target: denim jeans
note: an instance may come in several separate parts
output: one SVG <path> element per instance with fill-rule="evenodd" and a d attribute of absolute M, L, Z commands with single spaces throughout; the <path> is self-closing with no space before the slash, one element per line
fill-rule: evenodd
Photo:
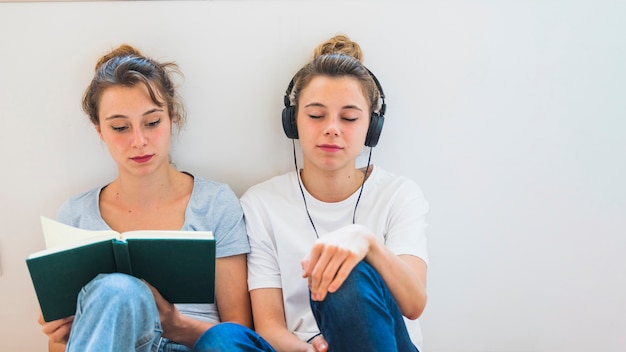
<path fill-rule="evenodd" d="M 197 341 L 193 349 L 194 352 L 216 352 L 239 351 L 248 351 L 253 352 L 257 351 L 274 352 L 274 349 L 262 338 L 254 331 L 244 326 L 238 324 L 225 322 L 217 325 L 206 331 Z"/>
<path fill-rule="evenodd" d="M 379 274 L 367 262 L 363 261 L 356 266 L 337 292 L 329 293 L 323 301 L 310 301 L 311 307 L 318 326 L 322 334 L 328 343 L 330 352 L 358 351 L 363 352 L 372 351 L 385 352 L 392 351 L 413 352 L 418 351 L 411 341 L 400 310 L 393 296 Z"/>
<path fill-rule="evenodd" d="M 79 294 L 75 317 L 66 351 L 71 352 L 123 352 L 127 351 L 144 352 L 192 352 L 189 348 L 161 337 L 162 332 L 159 314 L 150 289 L 141 280 L 125 274 L 115 273 L 111 274 L 100 274 L 84 287 Z M 194 346 L 193 352 L 224 351 L 254 351 L 254 349 L 232 349 L 233 346 L 255 346 L 265 342 L 255 333 L 246 327 L 232 323 L 221 323 L 206 331 Z M 258 349 L 266 351 L 274 351 L 270 349 Z"/>

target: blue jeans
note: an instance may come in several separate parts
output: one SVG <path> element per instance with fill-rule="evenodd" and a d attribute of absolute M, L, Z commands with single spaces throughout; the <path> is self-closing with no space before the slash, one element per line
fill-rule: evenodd
<path fill-rule="evenodd" d="M 312 311 L 322 334 L 328 343 L 330 352 L 358 351 L 362 352 L 371 351 L 418 351 L 411 341 L 409 336 L 400 310 L 393 296 L 379 274 L 366 262 L 362 261 L 353 270 L 337 292 L 328 294 L 323 301 L 310 301 Z"/>
<path fill-rule="evenodd" d="M 115 352 L 133 351 L 138 352 L 191 352 L 190 348 L 161 337 L 162 332 L 159 314 L 150 289 L 141 280 L 125 274 L 114 273 L 112 274 L 100 274 L 84 287 L 79 294 L 75 317 L 66 351 Z M 246 327 L 232 323 L 221 323 L 211 328 L 198 340 L 193 350 L 197 352 L 220 351 L 229 351 L 222 348 L 226 342 L 233 346 L 234 340 L 243 345 L 256 343 L 255 337 L 261 339 L 258 335 Z"/>
<path fill-rule="evenodd" d="M 193 349 L 194 352 L 248 351 L 252 352 L 257 351 L 274 352 L 274 349 L 262 338 L 254 331 L 244 326 L 238 324 L 226 322 L 216 325 L 205 332 L 197 341 Z"/>

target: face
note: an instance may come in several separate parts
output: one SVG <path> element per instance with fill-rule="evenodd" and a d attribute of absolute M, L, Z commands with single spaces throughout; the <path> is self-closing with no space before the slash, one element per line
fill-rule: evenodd
<path fill-rule="evenodd" d="M 140 83 L 133 87 L 113 86 L 106 89 L 100 98 L 98 115 L 100 124 L 95 127 L 118 166 L 120 174 L 127 173 L 134 175 L 144 175 L 149 174 L 169 164 L 169 151 L 171 139 L 171 120 L 166 106 L 159 106 L 151 100 L 147 88 Z"/>
<path fill-rule="evenodd" d="M 344 169 L 354 170 L 356 159 L 363 148 L 370 117 L 369 104 L 363 92 L 361 84 L 357 79 L 350 77 L 342 77 L 338 78 L 319 76 L 312 79 L 310 83 L 302 89 L 298 100 L 297 123 L 299 137 L 304 156 L 304 168 L 312 167 L 328 171 L 336 171 Z"/>

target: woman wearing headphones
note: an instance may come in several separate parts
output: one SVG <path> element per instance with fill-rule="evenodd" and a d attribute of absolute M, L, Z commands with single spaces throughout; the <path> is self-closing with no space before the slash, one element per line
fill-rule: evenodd
<path fill-rule="evenodd" d="M 283 126 L 288 137 L 300 140 L 303 157 L 303 168 L 298 170 L 294 149 L 295 170 L 252 187 L 241 197 L 252 251 L 248 254 L 248 281 L 256 330 L 278 351 L 416 351 L 421 348 L 422 338 L 418 320 L 426 304 L 427 255 L 425 229 L 428 206 L 419 187 L 409 179 L 394 175 L 370 163 L 364 168 L 356 168 L 356 161 L 365 144 L 370 149 L 377 144 L 383 124 L 385 106 L 383 90 L 374 75 L 361 63 L 362 55 L 359 45 L 345 36 L 336 36 L 316 48 L 313 60 L 298 71 L 287 89 L 283 114 Z"/>

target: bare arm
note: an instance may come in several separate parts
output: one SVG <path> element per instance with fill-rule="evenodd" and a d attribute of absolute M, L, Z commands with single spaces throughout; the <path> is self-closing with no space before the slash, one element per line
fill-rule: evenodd
<path fill-rule="evenodd" d="M 51 352 L 65 352 L 66 348 L 66 344 L 56 343 L 49 341 L 48 346 L 48 351 Z"/>
<path fill-rule="evenodd" d="M 307 352 L 314 351 L 312 346 L 302 341 L 288 330 L 286 325 L 282 294 L 281 288 L 263 288 L 250 291 L 253 313 L 255 327 L 257 332 L 264 338 L 279 352 L 287 351 L 294 352 L 298 351 Z"/>
<path fill-rule="evenodd" d="M 403 315 L 410 319 L 417 319 L 422 313 L 425 307 L 427 299 L 426 287 L 427 265 L 422 259 L 411 255 L 402 255 L 398 256 L 393 253 L 382 244 L 374 240 L 365 259 L 381 276 L 387 285 L 397 302 Z"/>
<path fill-rule="evenodd" d="M 361 260 L 365 260 L 374 267 L 384 280 L 397 301 L 404 316 L 411 319 L 416 319 L 421 315 L 426 303 L 426 264 L 419 258 L 409 255 L 396 256 L 381 243 L 377 241 L 373 233 L 362 225 L 349 225 L 332 233 L 317 241 L 308 257 L 303 260 L 303 276 L 309 279 L 309 285 L 313 300 L 323 300 L 328 292 L 334 292 L 338 290 L 352 270 Z"/>
<path fill-rule="evenodd" d="M 247 268 L 246 255 L 242 254 L 223 258 L 217 259 L 216 278 L 216 292 L 218 308 L 221 320 L 238 323 L 247 327 L 253 328 L 251 306 L 247 283 Z"/>

